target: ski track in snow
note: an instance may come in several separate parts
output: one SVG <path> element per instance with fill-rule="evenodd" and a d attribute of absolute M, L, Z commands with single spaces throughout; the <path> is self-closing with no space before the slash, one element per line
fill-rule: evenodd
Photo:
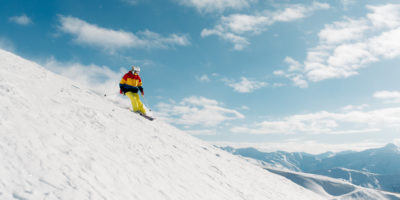
<path fill-rule="evenodd" d="M 49 72 L 40 66 L 0 49 L 0 178 L 0 199 L 113 199 L 128 199 L 147 200 L 151 199 L 194 200 L 202 200 L 271 199 L 276 200 L 287 199 L 308 200 L 324 198 L 280 176 L 269 172 L 195 138 L 161 121 L 149 121 L 117 105 L 110 100 L 62 77 Z"/>

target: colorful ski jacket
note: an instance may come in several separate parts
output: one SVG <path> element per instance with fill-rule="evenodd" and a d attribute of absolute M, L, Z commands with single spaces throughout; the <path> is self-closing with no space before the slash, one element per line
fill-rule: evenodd
<path fill-rule="evenodd" d="M 133 74 L 130 70 L 129 72 L 124 75 L 120 82 L 120 89 L 125 93 L 130 91 L 131 92 L 137 93 L 139 89 L 143 94 L 143 92 L 142 82 L 140 76 L 136 73 Z"/>

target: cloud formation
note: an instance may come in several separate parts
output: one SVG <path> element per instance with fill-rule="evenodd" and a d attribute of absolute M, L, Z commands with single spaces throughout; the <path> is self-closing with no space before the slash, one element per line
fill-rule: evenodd
<path fill-rule="evenodd" d="M 16 50 L 15 46 L 13 42 L 7 38 L 0 37 L 0 48 L 11 52 L 15 52 L 15 48 Z"/>
<path fill-rule="evenodd" d="M 102 93 L 107 92 L 107 93 L 119 91 L 118 85 L 120 80 L 125 72 L 121 70 L 118 72 L 112 70 L 106 66 L 100 66 L 93 64 L 88 65 L 84 65 L 80 63 L 74 62 L 60 62 L 53 58 L 51 58 L 43 63 L 43 66 L 51 71 L 61 75 L 79 83 L 94 90 Z"/>
<path fill-rule="evenodd" d="M 204 97 L 192 96 L 183 99 L 180 103 L 173 102 L 167 103 L 159 103 L 157 107 L 159 111 L 158 115 L 171 123 L 182 125 L 191 126 L 195 126 L 214 127 L 226 121 L 238 119 L 242 119 L 245 117 L 241 113 L 235 110 L 223 107 L 221 103 L 215 100 L 206 98 Z"/>
<path fill-rule="evenodd" d="M 196 76 L 196 80 L 200 81 L 201 82 L 210 82 L 211 81 L 208 75 L 206 74 L 204 74 L 200 76 Z"/>
<path fill-rule="evenodd" d="M 398 36 L 400 33 L 400 4 L 389 4 L 377 6 L 366 6 L 370 12 L 366 16 L 359 19 L 345 18 L 341 21 L 326 25 L 319 33 L 319 44 L 315 47 L 308 50 L 306 58 L 304 62 L 297 61 L 292 58 L 288 57 L 284 60 L 290 67 L 286 70 L 278 70 L 273 74 L 291 79 L 296 86 L 301 87 L 308 87 L 309 82 L 317 82 L 328 79 L 339 78 L 347 78 L 358 74 L 358 70 L 372 63 L 387 59 L 395 58 L 400 56 L 400 39 Z"/>
<path fill-rule="evenodd" d="M 227 79 L 223 79 L 223 80 L 228 86 L 233 88 L 236 92 L 243 93 L 249 93 L 254 91 L 255 90 L 259 89 L 268 85 L 266 82 L 254 81 L 250 80 L 245 77 L 241 77 L 240 80 L 240 81 L 231 80 Z"/>
<path fill-rule="evenodd" d="M 31 19 L 27 16 L 24 13 L 23 15 L 10 17 L 9 20 L 9 21 L 20 25 L 25 26 L 29 25 L 33 23 Z"/>
<path fill-rule="evenodd" d="M 268 120 L 246 126 L 237 126 L 232 128 L 231 131 L 237 133 L 260 134 L 298 134 L 302 133 L 307 134 L 349 134 L 373 132 L 379 132 L 385 130 L 400 131 L 400 107 L 393 107 L 364 111 L 363 109 L 367 108 L 367 105 L 363 105 L 359 106 L 347 106 L 340 112 L 332 112 L 322 111 L 313 113 L 293 115 L 284 118 L 280 120 Z M 374 96 L 392 97 L 393 93 L 388 95 L 384 93 L 377 93 L 379 94 Z M 398 98 L 397 93 L 394 95 Z"/>
<path fill-rule="evenodd" d="M 210 36 L 215 35 L 225 40 L 234 44 L 234 50 L 241 50 L 250 44 L 247 38 L 248 36 L 255 35 L 259 34 L 265 31 L 267 27 L 279 22 L 289 22 L 304 18 L 308 16 L 313 12 L 317 10 L 327 9 L 331 7 L 327 4 L 314 2 L 313 4 L 308 6 L 304 5 L 291 5 L 284 8 L 280 10 L 272 12 L 267 10 L 255 15 L 238 14 L 234 14 L 227 16 L 222 16 L 219 23 L 210 29 L 203 29 L 201 33 L 201 37 L 206 37 Z"/>
<path fill-rule="evenodd" d="M 340 1 L 345 9 L 346 9 L 350 6 L 356 3 L 358 1 L 354 0 L 340 0 Z"/>
<path fill-rule="evenodd" d="M 65 33 L 71 34 L 74 38 L 75 42 L 82 45 L 86 45 L 95 47 L 99 47 L 106 50 L 113 51 L 124 48 L 167 48 L 175 46 L 186 46 L 190 44 L 189 39 L 185 35 L 171 34 L 166 37 L 154 32 L 148 30 L 140 31 L 135 34 L 121 30 L 114 30 L 100 27 L 96 25 L 88 23 L 78 18 L 60 15 L 59 18 L 60 23 L 59 30 Z"/>
<path fill-rule="evenodd" d="M 139 0 L 120 0 L 120 1 L 129 5 L 134 6 L 138 4 L 139 2 Z"/>
<path fill-rule="evenodd" d="M 374 92 L 374 97 L 378 99 L 384 100 L 385 103 L 400 103 L 400 91 L 379 91 L 375 93 Z"/>
<path fill-rule="evenodd" d="M 222 12 L 227 9 L 240 9 L 249 7 L 251 3 L 256 2 L 256 0 L 177 0 L 178 3 L 185 6 L 192 7 L 196 9 L 200 12 L 203 13 L 218 12 Z"/>

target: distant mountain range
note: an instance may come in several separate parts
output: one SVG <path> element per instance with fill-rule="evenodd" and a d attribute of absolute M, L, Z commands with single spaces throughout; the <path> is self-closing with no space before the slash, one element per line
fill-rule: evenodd
<path fill-rule="evenodd" d="M 382 148 L 370 149 L 360 152 L 348 151 L 336 153 L 330 152 L 316 155 L 300 152 L 293 153 L 281 151 L 267 153 L 259 151 L 254 148 L 241 148 L 237 149 L 230 147 L 222 147 L 222 149 L 240 156 L 257 160 L 264 168 L 271 169 L 281 169 L 299 172 L 322 175 L 347 181 L 360 186 L 394 192 L 400 193 L 400 148 L 393 144 L 388 144 Z"/>

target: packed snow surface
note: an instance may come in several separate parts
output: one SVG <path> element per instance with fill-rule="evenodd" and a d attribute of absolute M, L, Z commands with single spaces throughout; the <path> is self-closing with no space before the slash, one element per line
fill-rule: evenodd
<path fill-rule="evenodd" d="M 120 106 L 109 99 L 53 73 L 32 62 L 0 49 L 0 199 L 36 200 L 49 199 L 74 199 L 147 200 L 151 199 L 160 200 L 168 199 L 179 200 L 203 200 L 270 199 L 274 200 L 289 199 L 303 200 L 322 199 L 325 198 L 302 187 L 283 177 L 269 172 L 195 138 L 161 121 L 149 121 Z"/>

